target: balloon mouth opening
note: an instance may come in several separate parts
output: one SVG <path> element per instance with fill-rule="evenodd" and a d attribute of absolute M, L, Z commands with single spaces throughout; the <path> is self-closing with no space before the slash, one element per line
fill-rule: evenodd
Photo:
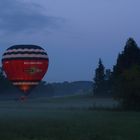
<path fill-rule="evenodd" d="M 22 91 L 25 93 L 28 93 L 29 89 L 30 91 L 30 86 L 28 85 L 20 85 L 19 87 L 21 90 Z"/>

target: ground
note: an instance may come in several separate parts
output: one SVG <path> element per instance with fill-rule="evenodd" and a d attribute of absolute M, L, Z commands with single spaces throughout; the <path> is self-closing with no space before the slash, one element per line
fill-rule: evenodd
<path fill-rule="evenodd" d="M 34 99 L 23 102 L 17 101 L 0 101 L 0 139 L 5 140 L 132 140 L 136 140 L 140 139 L 139 130 L 140 132 L 140 112 L 125 112 L 109 110 L 95 110 L 87 106 L 88 103 L 92 105 L 92 100 L 87 97 L 83 101 L 83 97 L 58 97 L 60 98 L 42 99 Z M 95 104 L 102 104 L 111 100 L 109 99 L 98 99 Z M 79 107 L 81 103 L 82 107 Z M 115 101 L 112 105 L 114 106 Z"/>

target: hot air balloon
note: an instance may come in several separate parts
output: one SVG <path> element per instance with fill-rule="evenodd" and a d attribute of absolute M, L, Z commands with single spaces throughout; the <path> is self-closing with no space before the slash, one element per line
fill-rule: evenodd
<path fill-rule="evenodd" d="M 16 86 L 26 95 L 28 95 L 30 90 L 31 89 L 36 86 L 37 86 L 44 76 L 48 69 L 49 60 L 48 57 L 47 53 L 44 49 L 39 46 L 33 45 L 16 45 L 9 47 L 4 53 L 2 57 L 2 66 L 5 73 L 8 79 Z"/>

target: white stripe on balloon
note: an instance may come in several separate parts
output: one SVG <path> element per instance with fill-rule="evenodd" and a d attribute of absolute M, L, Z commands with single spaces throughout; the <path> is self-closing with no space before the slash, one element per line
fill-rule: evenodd
<path fill-rule="evenodd" d="M 41 49 L 13 49 L 9 50 L 6 50 L 5 54 L 6 53 L 19 52 L 47 52 L 45 50 Z"/>
<path fill-rule="evenodd" d="M 13 85 L 38 85 L 39 82 L 13 82 Z"/>
<path fill-rule="evenodd" d="M 3 59 L 10 58 L 27 58 L 25 57 L 32 58 L 48 58 L 48 56 L 47 55 L 39 54 L 10 54 L 12 55 L 6 54 L 8 55 L 4 55 L 3 58 Z"/>

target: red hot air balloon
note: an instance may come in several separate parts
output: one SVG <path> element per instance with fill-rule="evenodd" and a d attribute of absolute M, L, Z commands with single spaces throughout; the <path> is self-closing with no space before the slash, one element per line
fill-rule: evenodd
<path fill-rule="evenodd" d="M 47 71 L 49 62 L 48 56 L 46 51 L 42 48 L 38 46 L 34 45 L 16 45 L 7 49 L 3 55 L 2 60 L 2 66 L 8 79 L 16 86 L 20 88 L 24 93 L 26 95 L 28 94 L 30 89 L 35 86 L 39 84 L 39 83 L 42 79 Z"/>

